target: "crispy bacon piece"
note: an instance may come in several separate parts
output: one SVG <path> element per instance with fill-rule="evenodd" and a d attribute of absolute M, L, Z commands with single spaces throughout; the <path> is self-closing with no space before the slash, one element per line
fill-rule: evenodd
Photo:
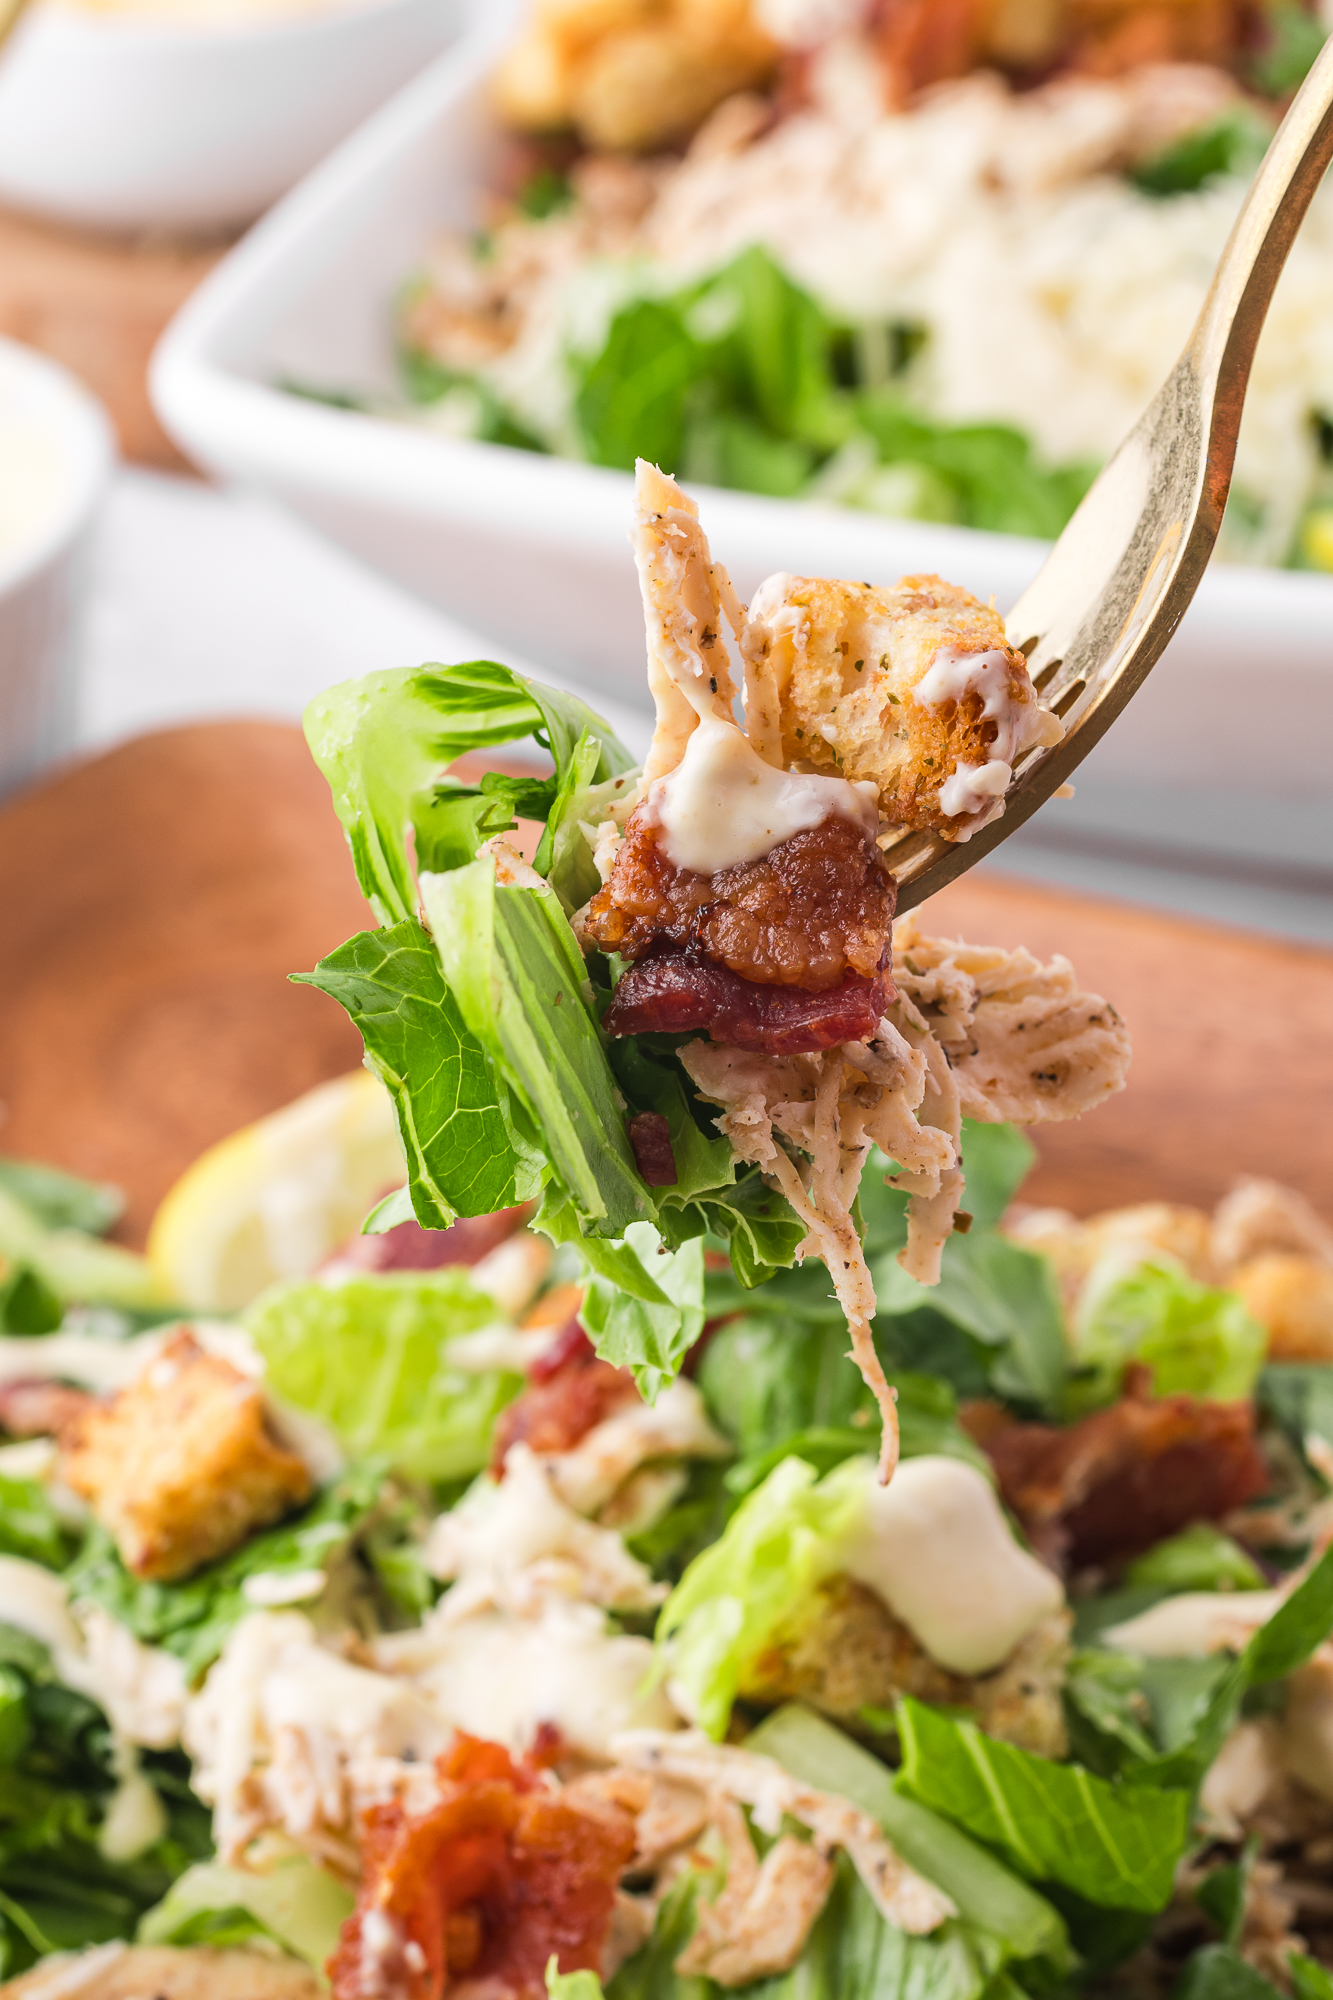
<path fill-rule="evenodd" d="M 1125 1398 L 1067 1428 L 1009 1421 L 990 1404 L 964 1406 L 963 1423 L 991 1458 L 1005 1503 L 1019 1516 L 1035 1548 L 1069 1568 L 1127 1559 L 1193 1522 L 1218 1519 L 1262 1492 L 1269 1476 L 1254 1439 L 1255 1415 L 1249 1402 L 1210 1403 L 1182 1395 L 1151 1399 L 1147 1370 L 1129 1370 Z"/>
<path fill-rule="evenodd" d="M 45 1379 L 18 1379 L 0 1385 L 0 1431 L 16 1439 L 59 1434 L 66 1426 L 82 1415 L 96 1400 L 88 1391 Z"/>
<path fill-rule="evenodd" d="M 363 1872 L 356 1908 L 328 1965 L 335 2000 L 439 2000 L 456 1976 L 479 1980 L 516 2000 L 540 2000 L 547 1961 L 554 1955 L 562 1972 L 599 1969 L 619 1879 L 635 1851 L 635 1828 L 631 1815 L 604 1801 L 568 1799 L 544 1786 L 532 1765 L 514 1762 L 502 1746 L 461 1734 L 437 1763 L 442 1797 L 430 1811 L 414 1819 L 397 1803 L 372 1807 L 365 1817 L 362 1847 Z"/>
<path fill-rule="evenodd" d="M 677 1184 L 678 1176 L 667 1118 L 659 1113 L 645 1112 L 637 1114 L 628 1121 L 628 1134 L 639 1172 L 648 1186 L 669 1186 Z"/>
<path fill-rule="evenodd" d="M 538 1453 L 568 1451 L 620 1404 L 638 1395 L 631 1373 L 599 1359 L 578 1320 L 573 1318 L 558 1339 L 533 1361 L 528 1371 L 528 1387 L 502 1412 L 493 1434 L 491 1469 L 494 1477 L 503 1477 L 504 1459 L 512 1445 L 522 1440 Z"/>
<path fill-rule="evenodd" d="M 655 957 L 630 967 L 618 984 L 602 1023 L 612 1037 L 653 1032 L 703 1032 L 716 1042 L 759 1053 L 790 1054 L 820 1051 L 848 1041 L 869 1041 L 895 991 L 885 973 L 871 979 L 852 974 L 831 991 L 809 992 L 790 987 L 756 985 L 711 962 L 678 955 Z"/>
<path fill-rule="evenodd" d="M 513 1207 L 485 1216 L 460 1218 L 443 1231 L 427 1230 L 411 1219 L 378 1234 L 358 1235 L 341 1247 L 320 1274 L 407 1270 L 430 1270 L 452 1265 L 473 1266 L 516 1231 L 528 1211 L 522 1207 Z"/>
<path fill-rule="evenodd" d="M 667 855 L 643 807 L 631 817 L 610 881 L 591 901 L 585 922 L 587 935 L 631 962 L 668 950 L 704 957 L 755 984 L 825 991 L 838 987 L 850 973 L 871 978 L 887 957 L 897 889 L 875 844 L 860 826 L 836 815 L 777 844 L 758 861 L 705 875 L 677 868 Z"/>

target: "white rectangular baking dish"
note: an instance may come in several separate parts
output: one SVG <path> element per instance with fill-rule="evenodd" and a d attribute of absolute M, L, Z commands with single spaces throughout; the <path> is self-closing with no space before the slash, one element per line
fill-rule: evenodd
<path fill-rule="evenodd" d="M 394 385 L 391 301 L 436 229 L 473 223 L 501 142 L 486 105 L 484 78 L 516 12 L 513 0 L 483 0 L 482 16 L 461 40 L 287 197 L 212 274 L 167 331 L 153 365 L 153 393 L 162 419 L 186 451 L 212 472 L 273 493 L 334 540 L 518 653 L 628 701 L 645 700 L 641 611 L 626 539 L 630 509 L 629 475 L 488 444 L 450 440 L 418 427 L 301 400 L 275 386 L 282 378 L 388 392 Z M 1327 796 L 1333 721 L 1333 577 L 1214 566 L 1163 663 L 1096 754 L 1097 777 L 1126 783 Z M 712 490 L 701 494 L 707 531 L 744 597 L 775 569 L 886 581 L 911 571 L 936 570 L 1007 607 L 1041 564 L 1041 543 L 941 525 L 895 522 L 855 511 Z"/>

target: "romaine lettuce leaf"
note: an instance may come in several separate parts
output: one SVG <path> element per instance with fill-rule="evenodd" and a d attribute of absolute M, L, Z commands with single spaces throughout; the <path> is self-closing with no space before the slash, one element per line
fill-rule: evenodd
<path fill-rule="evenodd" d="M 92 1599 L 144 1641 L 164 1647 L 182 1660 L 191 1683 L 197 1681 L 220 1653 L 232 1629 L 253 1607 L 243 1592 L 247 1577 L 326 1571 L 350 1554 L 356 1541 L 381 1507 L 387 1475 L 383 1462 L 354 1467 L 321 1493 L 301 1515 L 255 1536 L 236 1551 L 175 1584 L 151 1583 L 135 1578 L 125 1569 L 109 1533 L 97 1524 L 90 1529 L 83 1548 L 66 1575 L 71 1598 Z"/>
<path fill-rule="evenodd" d="M 1263 1589 L 1266 1579 L 1252 1558 L 1233 1540 L 1211 1522 L 1198 1522 L 1160 1543 L 1127 1565 L 1125 1580 L 1130 1587 L 1159 1587 L 1168 1592 Z"/>
<path fill-rule="evenodd" d="M 785 1459 L 742 1503 L 720 1539 L 693 1561 L 662 1609 L 657 1628 L 659 1667 L 679 1693 L 692 1720 L 717 1739 L 724 1734 L 743 1676 L 787 1616 L 799 1609 L 831 1567 L 830 1551 L 855 1520 L 864 1503 L 863 1485 L 840 1469 L 818 1484 L 814 1467 L 795 1457 Z"/>
<path fill-rule="evenodd" d="M 0 1187 L 48 1229 L 75 1229 L 86 1235 L 102 1236 L 118 1221 L 126 1206 L 122 1190 L 108 1183 L 94 1183 L 52 1167 L 7 1156 L 0 1156 Z"/>
<path fill-rule="evenodd" d="M 1308 1440 L 1313 1439 L 1333 1448 L 1333 1367 L 1326 1364 L 1282 1362 L 1269 1364 L 1263 1368 L 1257 1383 L 1256 1400 L 1261 1410 L 1278 1424 L 1298 1451 L 1305 1455 Z"/>
<path fill-rule="evenodd" d="M 1199 1284 L 1172 1264 L 1147 1261 L 1129 1271 L 1093 1272 L 1074 1318 L 1073 1331 L 1078 1360 L 1093 1371 L 1093 1396 L 1081 1386 L 1080 1402 L 1113 1400 L 1126 1362 L 1139 1361 L 1152 1369 L 1154 1393 L 1160 1396 L 1182 1393 L 1218 1401 L 1242 1400 L 1252 1393 L 1266 1350 L 1266 1334 L 1237 1294 Z"/>
<path fill-rule="evenodd" d="M 1279 2000 L 1279 1989 L 1273 1985 L 1230 1944 L 1213 1944 L 1201 1948 L 1191 1956 L 1173 1993 L 1172 2000 Z M 1308 2000 L 1300 1987 L 1293 1981 L 1300 2000 Z"/>
<path fill-rule="evenodd" d="M 118 1782 L 106 1718 L 92 1701 L 57 1682 L 48 1651 L 26 1635 L 0 1624 L 0 1669 L 8 1695 L 5 1755 L 0 1756 L 0 1977 L 19 1972 L 46 1953 L 131 1936 L 141 1912 L 164 1895 L 173 1877 L 209 1849 L 208 1814 L 187 1788 L 185 1759 L 178 1753 L 145 1753 L 140 1768 L 160 1797 L 164 1833 L 130 1862 L 111 1862 L 99 1850 L 98 1839 L 106 1805 Z"/>
<path fill-rule="evenodd" d="M 626 1133 L 623 1106 L 585 996 L 587 976 L 581 952 L 553 890 L 499 885 L 488 860 L 442 875 L 422 874 L 420 891 L 448 981 L 467 1026 L 511 1083 L 533 1144 L 543 1147 L 587 1234 L 619 1238 L 630 1223 L 653 1219 L 654 1205 L 637 1170 Z"/>
<path fill-rule="evenodd" d="M 363 1036 L 368 1062 L 386 1085 L 394 1104 L 408 1169 L 412 1212 L 424 1228 L 442 1228 L 459 1215 L 483 1215 L 536 1197 L 546 1170 L 544 1158 L 515 1127 L 507 1087 L 500 1070 L 465 1023 L 445 980 L 431 939 L 414 916 L 391 927 L 358 935 L 320 962 L 315 971 L 293 977 L 328 993 L 345 1009 Z"/>
<path fill-rule="evenodd" d="M 594 1971 L 583 1969 L 566 1974 L 559 1973 L 557 1957 L 553 1954 L 546 1967 L 545 1984 L 549 2000 L 602 2000 L 603 1990 L 601 1981 Z"/>
<path fill-rule="evenodd" d="M 623 1242 L 664 1300 L 661 1304 L 641 1295 L 647 1285 L 628 1290 L 621 1282 L 623 1264 L 613 1280 L 592 1269 L 579 1317 L 602 1359 L 631 1368 L 642 1396 L 651 1403 L 675 1375 L 703 1328 L 704 1245 L 700 1237 L 685 1242 L 674 1252 L 667 1251 L 652 1223 L 631 1224 Z"/>
<path fill-rule="evenodd" d="M 45 1486 L 34 1480 L 19 1479 L 0 1472 L 0 1553 L 18 1556 L 56 1570 L 63 1568 L 71 1556 L 71 1544 L 63 1530 Z"/>
<path fill-rule="evenodd" d="M 875 1818 L 906 1861 L 949 1895 L 966 1922 L 995 1939 L 1012 1959 L 1050 1961 L 1053 1969 L 1064 1970 L 1068 1964 L 1068 1942 L 1063 1921 L 1053 1906 L 953 1823 L 903 1793 L 892 1772 L 827 1719 L 796 1703 L 775 1711 L 746 1740 L 745 1748 L 773 1758 L 796 1779 L 847 1799 Z"/>
<path fill-rule="evenodd" d="M 437 1271 L 367 1275 L 335 1286 L 303 1281 L 270 1288 L 246 1313 L 245 1326 L 266 1364 L 266 1384 L 278 1399 L 327 1422 L 351 1457 L 380 1456 L 417 1480 L 450 1480 L 475 1473 L 487 1463 L 494 1420 L 523 1384 L 519 1375 L 450 1366 L 450 1341 L 495 1322 L 496 1308 L 462 1267 L 448 1266 Z"/>
<path fill-rule="evenodd" d="M 160 1280 L 146 1260 L 123 1248 L 68 1226 L 48 1227 L 36 1213 L 4 1187 L 0 1185 L 0 1258 L 11 1264 L 29 1267 L 63 1303 L 94 1302 L 137 1308 L 167 1303 Z"/>
<path fill-rule="evenodd" d="M 192 1866 L 173 1883 L 163 1900 L 145 1913 L 138 1926 L 138 1940 L 144 1944 L 211 1945 L 239 1942 L 247 1935 L 267 1937 L 320 1970 L 337 1947 L 341 1926 L 354 1907 L 354 1897 L 334 1875 L 303 1855 L 285 1855 L 262 1869 L 239 1869 L 208 1860 Z"/>
<path fill-rule="evenodd" d="M 1172 1893 L 1175 1869 L 1190 1836 L 1191 1798 L 1189 1791 L 1112 1784 L 1076 1764 L 1060 1764 L 985 1735 L 977 1727 L 904 1696 L 896 1710 L 903 1757 L 900 1787 L 1001 1853 L 1012 1867 L 1032 1881 L 1060 1883 L 1096 1906 L 1151 1912 L 1164 1908 Z"/>
<path fill-rule="evenodd" d="M 407 838 L 414 838 L 417 865 L 425 869 L 443 865 L 434 850 L 457 822 L 458 787 L 439 786 L 445 768 L 469 751 L 534 737 L 551 755 L 560 779 L 587 731 L 600 745 L 594 779 L 609 780 L 631 769 L 633 760 L 606 724 L 576 697 L 529 680 L 494 662 L 477 662 L 389 671 L 343 683 L 318 696 L 305 711 L 304 726 L 311 751 L 330 785 L 363 890 L 382 924 L 395 924 L 417 913 Z"/>

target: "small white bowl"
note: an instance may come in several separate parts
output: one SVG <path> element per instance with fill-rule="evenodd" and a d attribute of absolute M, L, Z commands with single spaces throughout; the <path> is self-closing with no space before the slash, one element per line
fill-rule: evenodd
<path fill-rule="evenodd" d="M 111 425 L 100 404 L 66 370 L 17 343 L 0 338 L 0 794 L 73 747 L 76 716 L 77 660 L 95 528 L 115 458 Z"/>
<path fill-rule="evenodd" d="M 253 219 L 450 42 L 459 25 L 462 0 L 312 0 L 307 9 L 200 21 L 81 8 L 69 0 L 38 0 L 20 23 L 0 60 L 0 201 L 65 221 L 104 229 L 203 231 L 240 227 Z"/>

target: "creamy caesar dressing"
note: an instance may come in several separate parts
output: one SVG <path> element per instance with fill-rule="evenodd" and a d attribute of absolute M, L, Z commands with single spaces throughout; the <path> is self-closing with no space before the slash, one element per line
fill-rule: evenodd
<path fill-rule="evenodd" d="M 780 771 L 765 763 L 733 723 L 704 717 L 691 733 L 678 767 L 650 787 L 646 804 L 649 819 L 660 831 L 663 850 L 676 868 L 706 875 L 756 862 L 782 842 L 835 816 L 851 819 L 873 837 L 878 825 L 876 788 L 872 783 Z"/>
<path fill-rule="evenodd" d="M 70 468 L 50 418 L 30 405 L 29 395 L 19 379 L 7 380 L 0 367 L 0 566 L 22 556 L 28 547 L 37 545 L 56 524 L 69 490 Z"/>
<path fill-rule="evenodd" d="M 1063 1606 L 1063 1590 L 1057 1578 L 1012 1538 L 993 1486 L 979 1470 L 951 1457 L 928 1455 L 902 1461 L 889 1485 L 879 1485 L 867 1463 L 865 1505 L 833 1557 L 832 1566 L 872 1588 L 938 1663 L 960 1674 L 981 1674 L 998 1667 L 1042 1620 Z"/>
<path fill-rule="evenodd" d="M 67 1666 L 82 1659 L 83 1637 L 68 1608 L 66 1587 L 59 1576 L 40 1565 L 17 1557 L 0 1556 L 0 1622 L 14 1626 L 50 1649 L 62 1678 L 68 1679 Z"/>
<path fill-rule="evenodd" d="M 1008 654 L 1002 648 L 970 653 L 942 646 L 925 674 L 912 691 L 917 706 L 933 710 L 960 703 L 971 694 L 980 697 L 983 720 L 994 722 L 997 730 L 983 763 L 975 765 L 959 761 L 939 792 L 941 810 L 948 815 L 991 814 L 1012 783 L 1014 761 L 1035 743 L 1047 747 L 1061 740 L 1064 730 L 1059 718 L 1030 701 L 1015 699 L 1011 691 L 1011 668 Z"/>

